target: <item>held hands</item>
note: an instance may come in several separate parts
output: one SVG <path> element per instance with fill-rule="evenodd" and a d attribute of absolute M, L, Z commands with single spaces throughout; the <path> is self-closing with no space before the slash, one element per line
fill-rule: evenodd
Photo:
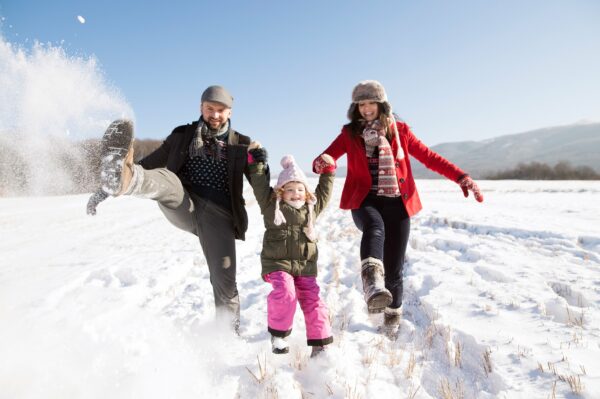
<path fill-rule="evenodd" d="M 86 211 L 88 215 L 96 215 L 96 209 L 99 204 L 100 203 L 106 199 L 109 195 L 101 189 L 100 189 L 94 193 L 89 199 L 87 204 Z"/>
<path fill-rule="evenodd" d="M 261 163 L 267 163 L 268 158 L 268 154 L 266 149 L 261 146 L 259 142 L 253 141 L 248 147 L 248 164 Z"/>
<path fill-rule="evenodd" d="M 336 168 L 336 164 L 334 159 L 329 155 L 324 153 L 319 156 L 313 161 L 313 172 L 320 174 L 330 174 L 335 172 Z"/>
<path fill-rule="evenodd" d="M 472 191 L 475 198 L 478 202 L 483 202 L 484 198 L 479 188 L 475 182 L 474 182 L 470 176 L 465 175 L 457 182 L 461 188 L 466 198 L 469 194 L 469 190 Z"/>

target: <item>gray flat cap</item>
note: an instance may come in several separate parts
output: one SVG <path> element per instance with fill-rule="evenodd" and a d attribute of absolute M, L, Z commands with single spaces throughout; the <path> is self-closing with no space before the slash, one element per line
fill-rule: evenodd
<path fill-rule="evenodd" d="M 217 102 L 222 104 L 228 107 L 228 108 L 232 108 L 233 102 L 233 98 L 229 92 L 223 87 L 218 85 L 214 85 L 208 87 L 203 93 L 201 97 L 201 102 L 209 101 L 212 102 Z"/>

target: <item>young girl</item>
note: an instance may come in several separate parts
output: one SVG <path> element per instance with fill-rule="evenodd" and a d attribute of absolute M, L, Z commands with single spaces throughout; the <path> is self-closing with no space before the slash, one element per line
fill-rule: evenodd
<path fill-rule="evenodd" d="M 298 301 L 305 317 L 307 338 L 307 344 L 312 347 L 311 357 L 322 351 L 324 346 L 333 342 L 326 306 L 319 296 L 319 287 L 316 280 L 317 272 L 317 248 L 314 224 L 317 217 L 328 203 L 332 192 L 335 168 L 331 165 L 322 169 L 318 185 L 313 195 L 309 190 L 305 176 L 291 155 L 284 156 L 281 161 L 283 169 L 274 188 L 269 187 L 270 177 L 264 149 L 250 149 L 249 157 L 250 181 L 263 216 L 266 230 L 264 236 L 261 257 L 263 279 L 272 285 L 272 290 L 267 299 L 268 329 L 271 335 L 272 351 L 277 354 L 288 353 L 289 346 L 285 339 L 291 332 L 295 310 Z M 328 159 L 332 165 L 334 160 Z"/>
<path fill-rule="evenodd" d="M 409 154 L 414 157 L 430 169 L 459 184 L 465 196 L 472 191 L 476 200 L 482 203 L 483 197 L 474 181 L 462 170 L 426 146 L 416 137 L 405 123 L 395 120 L 383 86 L 378 81 L 362 81 L 352 91 L 352 101 L 347 114 L 350 121 L 326 150 L 313 162 L 313 168 L 317 173 L 330 165 L 324 155 L 329 155 L 335 160 L 347 153 L 348 168 L 340 205 L 341 209 L 350 209 L 355 224 L 363 233 L 360 246 L 361 270 L 364 294 L 369 313 L 384 312 L 384 333 L 394 336 L 400 323 L 403 287 L 402 270 L 409 236 L 410 218 L 422 208 L 412 174 Z"/>

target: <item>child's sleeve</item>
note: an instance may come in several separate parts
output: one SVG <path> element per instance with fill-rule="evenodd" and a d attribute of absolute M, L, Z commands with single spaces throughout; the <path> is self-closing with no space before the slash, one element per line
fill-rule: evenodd
<path fill-rule="evenodd" d="M 270 179 L 269 166 L 265 163 L 260 162 L 248 165 L 250 182 L 252 188 L 257 201 L 262 211 L 268 206 L 273 196 L 272 195 L 273 190 L 270 186 Z"/>
<path fill-rule="evenodd" d="M 332 173 L 325 173 L 320 175 L 318 184 L 315 191 L 315 195 L 317 199 L 317 202 L 314 207 L 315 215 L 318 216 L 321 212 L 327 205 L 330 201 L 333 189 L 335 175 Z"/>

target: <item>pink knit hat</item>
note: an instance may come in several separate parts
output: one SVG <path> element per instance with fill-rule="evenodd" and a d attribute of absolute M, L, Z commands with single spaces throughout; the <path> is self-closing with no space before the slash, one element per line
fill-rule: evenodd
<path fill-rule="evenodd" d="M 309 221 L 307 227 L 305 227 L 304 231 L 308 238 L 312 240 L 316 239 L 314 232 L 314 214 L 313 209 L 316 202 L 316 196 L 309 190 L 306 176 L 300 168 L 292 155 L 285 155 L 281 160 L 282 172 L 280 172 L 277 183 L 275 187 L 276 192 L 286 184 L 290 182 L 299 182 L 304 184 L 306 192 L 309 194 L 310 199 L 306 201 L 309 212 Z M 279 225 L 286 222 L 285 218 L 280 209 L 281 194 L 277 193 L 277 194 L 274 224 Z"/>
<path fill-rule="evenodd" d="M 285 155 L 281 160 L 281 165 L 283 168 L 282 172 L 280 172 L 277 183 L 275 187 L 277 189 L 282 188 L 286 183 L 294 181 L 303 183 L 308 189 L 307 184 L 307 179 L 305 174 L 300 168 L 292 155 Z"/>

